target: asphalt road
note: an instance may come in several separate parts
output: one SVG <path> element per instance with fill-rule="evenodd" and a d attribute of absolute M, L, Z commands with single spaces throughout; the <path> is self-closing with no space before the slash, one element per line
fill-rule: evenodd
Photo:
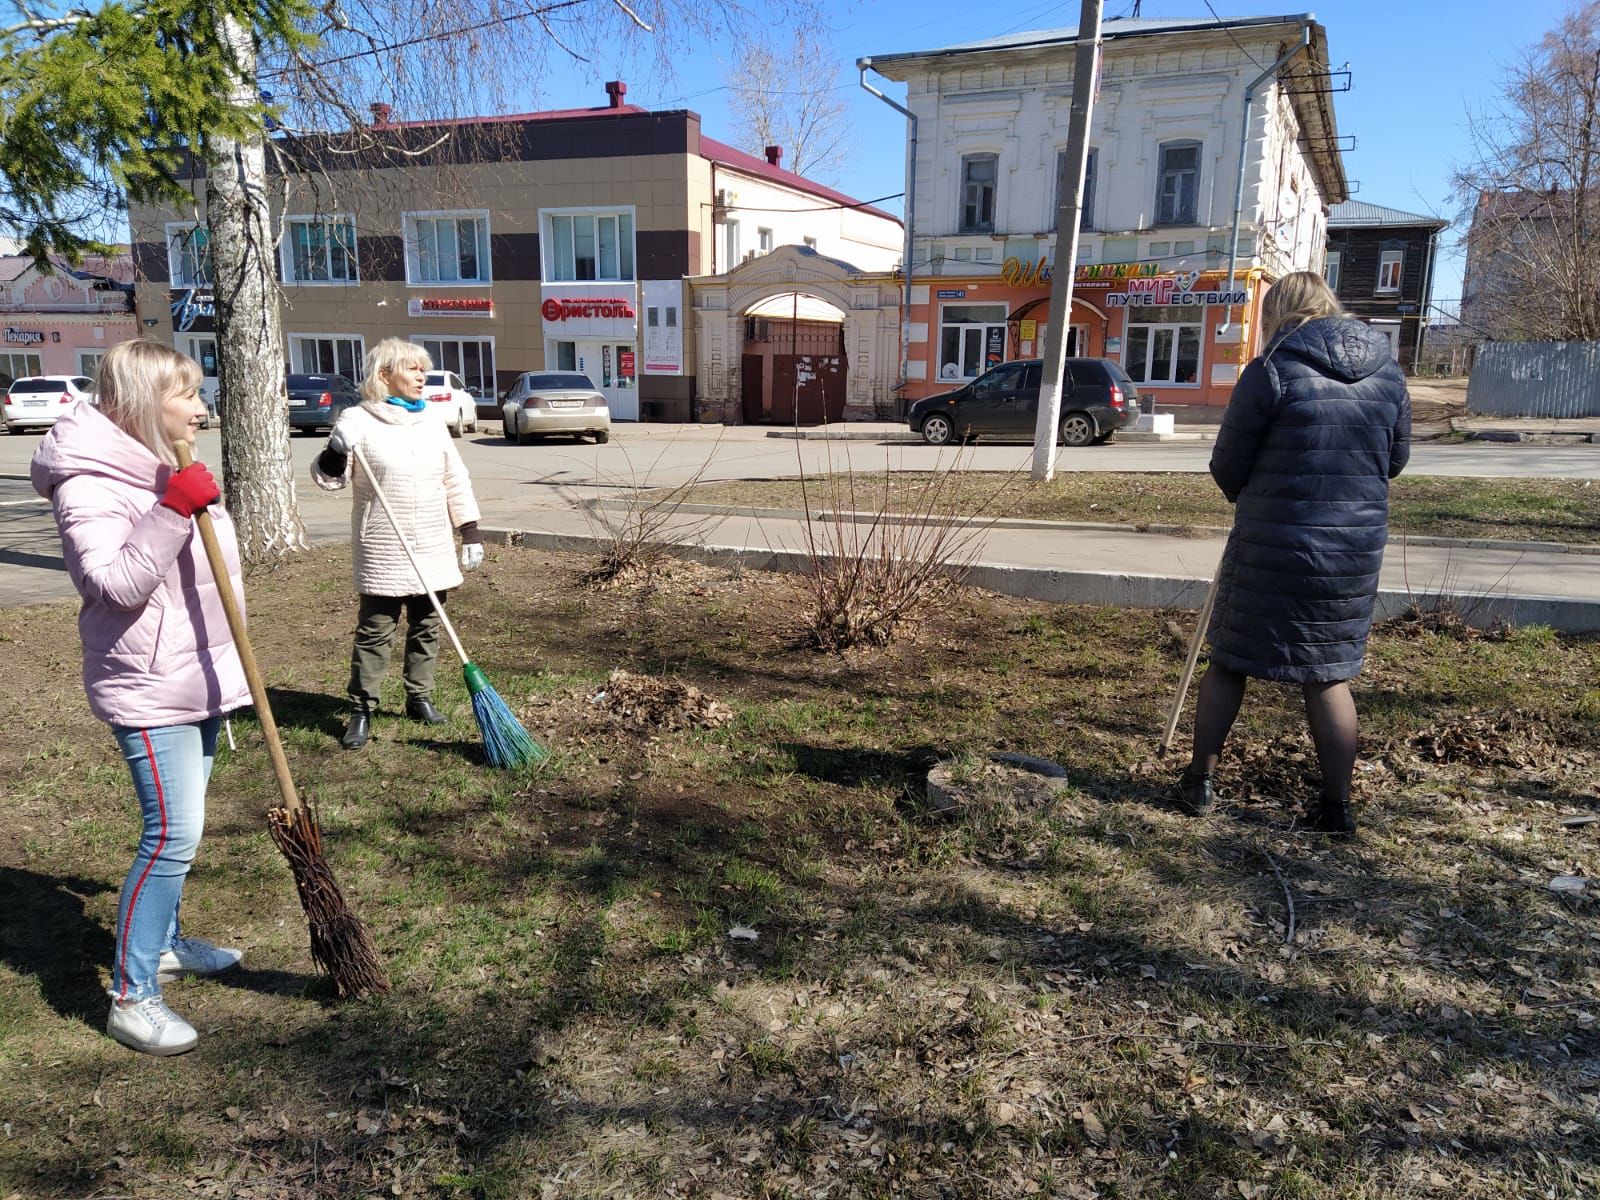
<path fill-rule="evenodd" d="M 466 436 L 459 443 L 487 524 L 538 529 L 540 510 L 568 513 L 576 499 L 619 492 L 637 485 L 673 485 L 700 476 L 706 480 L 763 479 L 844 470 L 930 470 L 948 464 L 979 471 L 1026 471 L 1031 463 L 1031 446 L 984 444 L 958 451 L 907 443 L 798 440 L 767 437 L 765 428 L 629 425 L 618 427 L 607 446 L 560 441 L 517 447 L 493 433 Z M 0 435 L 0 606 L 73 596 L 63 571 L 51 513 L 24 479 L 41 434 Z M 1600 478 L 1600 446 L 1473 443 L 1417 444 L 1409 473 L 1447 476 Z M 1210 442 L 1176 442 L 1061 449 L 1057 471 L 1205 471 L 1210 453 Z M 309 482 L 309 464 L 325 443 L 321 437 L 294 437 L 291 442 L 303 519 L 313 539 L 344 536 L 348 529 L 348 497 L 321 492 Z M 213 430 L 200 434 L 199 458 L 214 464 L 220 460 L 220 432 Z"/>

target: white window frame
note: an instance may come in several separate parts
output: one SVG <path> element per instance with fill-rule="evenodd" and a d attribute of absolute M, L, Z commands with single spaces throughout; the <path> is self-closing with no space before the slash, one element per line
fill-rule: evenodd
<path fill-rule="evenodd" d="M 999 214 L 998 195 L 1000 154 L 991 150 L 976 150 L 961 155 L 959 162 L 959 185 L 957 211 L 957 231 L 963 234 L 992 234 L 998 227 Z M 969 191 L 973 186 L 968 177 L 970 167 L 976 163 L 985 160 L 993 163 L 994 177 L 988 181 L 988 221 L 983 221 L 981 211 L 981 198 L 975 197 L 979 211 L 975 213 L 974 220 L 969 223 L 966 218 L 969 205 Z"/>
<path fill-rule="evenodd" d="M 990 330 L 996 327 L 1001 329 L 1003 339 L 1009 335 L 1007 328 L 1007 306 L 1003 303 L 994 304 L 981 301 L 962 300 L 939 304 L 939 336 L 933 344 L 934 361 L 932 365 L 935 377 L 941 383 L 966 383 L 990 368 L 983 360 Z M 949 329 L 966 330 L 980 330 L 975 371 L 967 374 L 965 362 L 958 363 L 958 374 L 951 376 L 944 375 L 943 348 L 945 331 Z M 999 317 L 977 321 L 946 321 L 946 314 L 951 308 L 992 307 Z M 964 360 L 966 341 L 964 337 L 959 339 L 958 360 Z M 1001 361 L 1005 361 L 1003 340 Z"/>
<path fill-rule="evenodd" d="M 726 268 L 731 269 L 741 263 L 740 221 L 733 219 L 729 219 L 724 222 L 724 229 Z"/>
<path fill-rule="evenodd" d="M 1205 378 L 1205 320 L 1188 321 L 1134 320 L 1132 310 L 1126 310 L 1129 315 L 1125 321 L 1122 336 L 1122 365 L 1131 378 L 1141 386 L 1197 389 L 1202 386 Z M 1194 381 L 1181 382 L 1168 378 L 1149 378 L 1148 365 L 1153 363 L 1155 336 L 1157 330 L 1173 330 L 1173 336 L 1168 369 L 1170 374 L 1176 365 L 1182 329 L 1196 330 L 1196 363 Z M 1150 331 L 1146 344 L 1146 365 L 1140 367 L 1139 373 L 1129 369 L 1128 357 L 1132 342 L 1131 331 L 1136 326 Z"/>
<path fill-rule="evenodd" d="M 42 375 L 42 356 L 39 352 L 19 351 L 0 351 L 0 359 L 5 365 L 3 373 L 9 375 L 12 380 L 25 377 Z M 20 364 L 24 368 L 19 373 L 13 369 Z"/>
<path fill-rule="evenodd" d="M 1092 146 L 1088 151 L 1081 205 L 1080 230 L 1091 231 L 1095 229 L 1094 208 L 1098 166 L 1098 149 Z M 1054 200 L 1052 208 L 1048 214 L 1044 228 L 1055 231 L 1058 217 L 1061 198 L 1060 191 L 1061 172 L 1066 151 L 1064 147 L 1057 150 L 1055 162 L 1055 175 L 1056 185 L 1053 190 Z"/>
<path fill-rule="evenodd" d="M 280 244 L 281 276 L 285 283 L 303 286 L 352 286 L 361 283 L 358 244 L 354 215 L 347 213 L 327 214 L 288 214 L 283 217 Z M 292 226 L 297 225 L 323 225 L 323 265 L 328 277 L 323 279 L 297 277 L 294 273 L 295 259 Z M 342 223 L 350 234 L 345 256 L 351 273 L 342 279 L 333 276 L 333 228 Z"/>
<path fill-rule="evenodd" d="M 541 280 L 546 283 L 632 283 L 637 281 L 638 271 L 637 253 L 638 223 L 636 207 L 626 205 L 542 209 L 539 214 L 540 232 Z M 577 278 L 575 244 L 573 248 L 572 274 L 557 275 L 556 251 L 561 241 L 556 235 L 556 218 L 590 217 L 595 220 L 594 241 L 595 274 L 592 279 Z M 606 219 L 617 221 L 616 246 L 618 269 L 615 275 L 604 274 L 601 270 L 602 258 L 600 222 Z M 625 239 L 621 231 L 621 218 L 628 220 L 628 231 Z M 625 258 L 627 270 L 622 269 Z"/>
<path fill-rule="evenodd" d="M 1337 293 L 1340 279 L 1342 260 L 1342 253 L 1338 251 L 1328 251 L 1325 256 L 1324 277 L 1330 289 Z"/>
<path fill-rule="evenodd" d="M 441 343 L 464 343 L 472 342 L 489 348 L 491 362 L 487 390 L 484 395 L 474 398 L 492 402 L 499 392 L 498 377 L 500 358 L 494 335 L 443 335 L 436 333 L 413 333 L 408 335 L 408 340 L 414 344 L 423 345 L 429 342 Z M 469 391 L 473 383 L 464 367 L 447 365 L 435 359 L 431 370 L 449 372 L 459 375 L 467 384 Z"/>
<path fill-rule="evenodd" d="M 758 254 L 765 255 L 771 253 L 775 246 L 774 230 L 767 227 L 758 227 Z"/>
<path fill-rule="evenodd" d="M 315 341 L 348 342 L 355 344 L 354 370 L 353 383 L 359 384 L 362 380 L 366 350 L 364 336 L 357 334 L 295 331 L 284 333 L 290 351 L 289 356 L 291 373 L 312 374 L 341 374 L 337 371 L 327 372 L 318 367 L 307 367 L 299 352 L 299 339 Z"/>
<path fill-rule="evenodd" d="M 402 227 L 405 246 L 406 281 L 408 286 L 433 288 L 486 286 L 493 283 L 490 213 L 485 209 L 472 210 L 421 210 L 402 213 Z M 480 232 L 480 243 L 478 249 L 478 275 L 470 279 L 428 279 L 423 277 L 421 249 L 418 221 L 471 220 L 477 222 Z M 456 258 L 459 269 L 460 243 L 457 237 Z"/>
<path fill-rule="evenodd" d="M 205 267 L 209 266 L 209 232 L 203 224 L 195 221 L 165 223 L 165 228 L 169 281 L 173 288 L 199 288 L 211 286 L 213 281 Z M 179 247 L 180 239 L 197 232 L 205 235 L 205 244 L 200 251 L 195 277 L 190 278 L 187 272 L 181 269 L 187 256 Z"/>
<path fill-rule="evenodd" d="M 1405 250 L 1381 250 L 1374 292 L 1378 295 L 1397 295 L 1402 289 L 1405 254 Z M 1385 284 L 1385 276 L 1392 266 L 1393 280 L 1391 284 Z"/>
<path fill-rule="evenodd" d="M 1204 141 L 1194 137 L 1173 137 L 1159 143 L 1157 147 L 1155 207 L 1153 225 L 1159 227 L 1175 227 L 1192 226 L 1198 223 L 1201 204 L 1201 188 L 1203 180 Z M 1167 170 L 1166 161 L 1169 151 L 1192 149 L 1194 153 L 1192 200 L 1192 211 L 1186 214 L 1175 211 L 1169 217 L 1162 214 L 1162 202 L 1166 189 Z"/>
<path fill-rule="evenodd" d="M 79 374 L 93 379 L 96 377 L 99 363 L 107 352 L 103 349 L 92 350 L 80 349 L 76 352 L 76 357 Z M 86 366 L 85 358 L 91 358 L 95 361 L 93 366 Z"/>

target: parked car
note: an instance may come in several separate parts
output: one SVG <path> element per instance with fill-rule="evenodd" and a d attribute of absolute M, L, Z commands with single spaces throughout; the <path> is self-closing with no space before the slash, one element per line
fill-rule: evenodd
<path fill-rule="evenodd" d="M 360 391 L 353 382 L 340 375 L 290 373 L 286 378 L 290 431 L 330 429 L 347 408 L 360 404 Z"/>
<path fill-rule="evenodd" d="M 941 445 L 982 435 L 1032 439 L 1037 418 L 1042 370 L 1041 359 L 1003 362 L 956 391 L 920 399 L 908 410 L 908 426 L 929 444 Z M 1137 419 L 1140 398 L 1136 386 L 1119 364 L 1103 358 L 1071 358 L 1067 360 L 1057 440 L 1071 447 L 1105 443 L 1121 428 Z"/>
<path fill-rule="evenodd" d="M 9 433 L 16 434 L 28 428 L 42 429 L 50 427 L 79 398 L 95 399 L 94 381 L 88 377 L 68 375 L 43 375 L 16 379 L 6 392 L 3 405 L 4 422 Z"/>
<path fill-rule="evenodd" d="M 427 374 L 423 398 L 432 406 L 437 406 L 448 426 L 451 436 L 458 438 L 465 432 L 478 432 L 477 402 L 460 377 L 450 371 L 434 371 Z"/>
<path fill-rule="evenodd" d="M 586 375 L 574 372 L 530 372 L 520 375 L 507 393 L 502 408 L 502 426 L 506 438 L 523 444 L 537 437 L 553 434 L 591 435 L 596 443 L 608 442 L 610 434 L 610 417 L 607 401 Z"/>

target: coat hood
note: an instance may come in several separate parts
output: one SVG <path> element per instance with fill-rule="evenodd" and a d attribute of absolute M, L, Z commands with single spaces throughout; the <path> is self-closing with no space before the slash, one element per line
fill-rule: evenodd
<path fill-rule="evenodd" d="M 1388 339 L 1361 321 L 1340 315 L 1313 320 L 1297 327 L 1278 344 L 1277 352 L 1293 354 L 1325 373 L 1346 382 L 1353 382 L 1370 377 L 1393 359 Z"/>
<path fill-rule="evenodd" d="M 50 428 L 31 460 L 30 478 L 37 493 L 49 501 L 57 487 L 68 478 L 82 474 L 98 475 L 159 494 L 173 470 L 158 460 L 152 452 L 121 429 L 85 400 L 79 400 Z"/>

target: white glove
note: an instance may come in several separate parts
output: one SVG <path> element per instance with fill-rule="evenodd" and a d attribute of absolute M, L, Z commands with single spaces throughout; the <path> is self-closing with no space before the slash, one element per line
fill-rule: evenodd
<path fill-rule="evenodd" d="M 484 556 L 482 543 L 463 543 L 461 547 L 460 561 L 463 569 L 469 571 L 477 569 L 482 563 Z"/>
<path fill-rule="evenodd" d="M 343 456 L 349 456 L 354 448 L 348 430 L 342 425 L 335 425 L 329 437 L 328 448 L 332 450 L 337 454 Z"/>

